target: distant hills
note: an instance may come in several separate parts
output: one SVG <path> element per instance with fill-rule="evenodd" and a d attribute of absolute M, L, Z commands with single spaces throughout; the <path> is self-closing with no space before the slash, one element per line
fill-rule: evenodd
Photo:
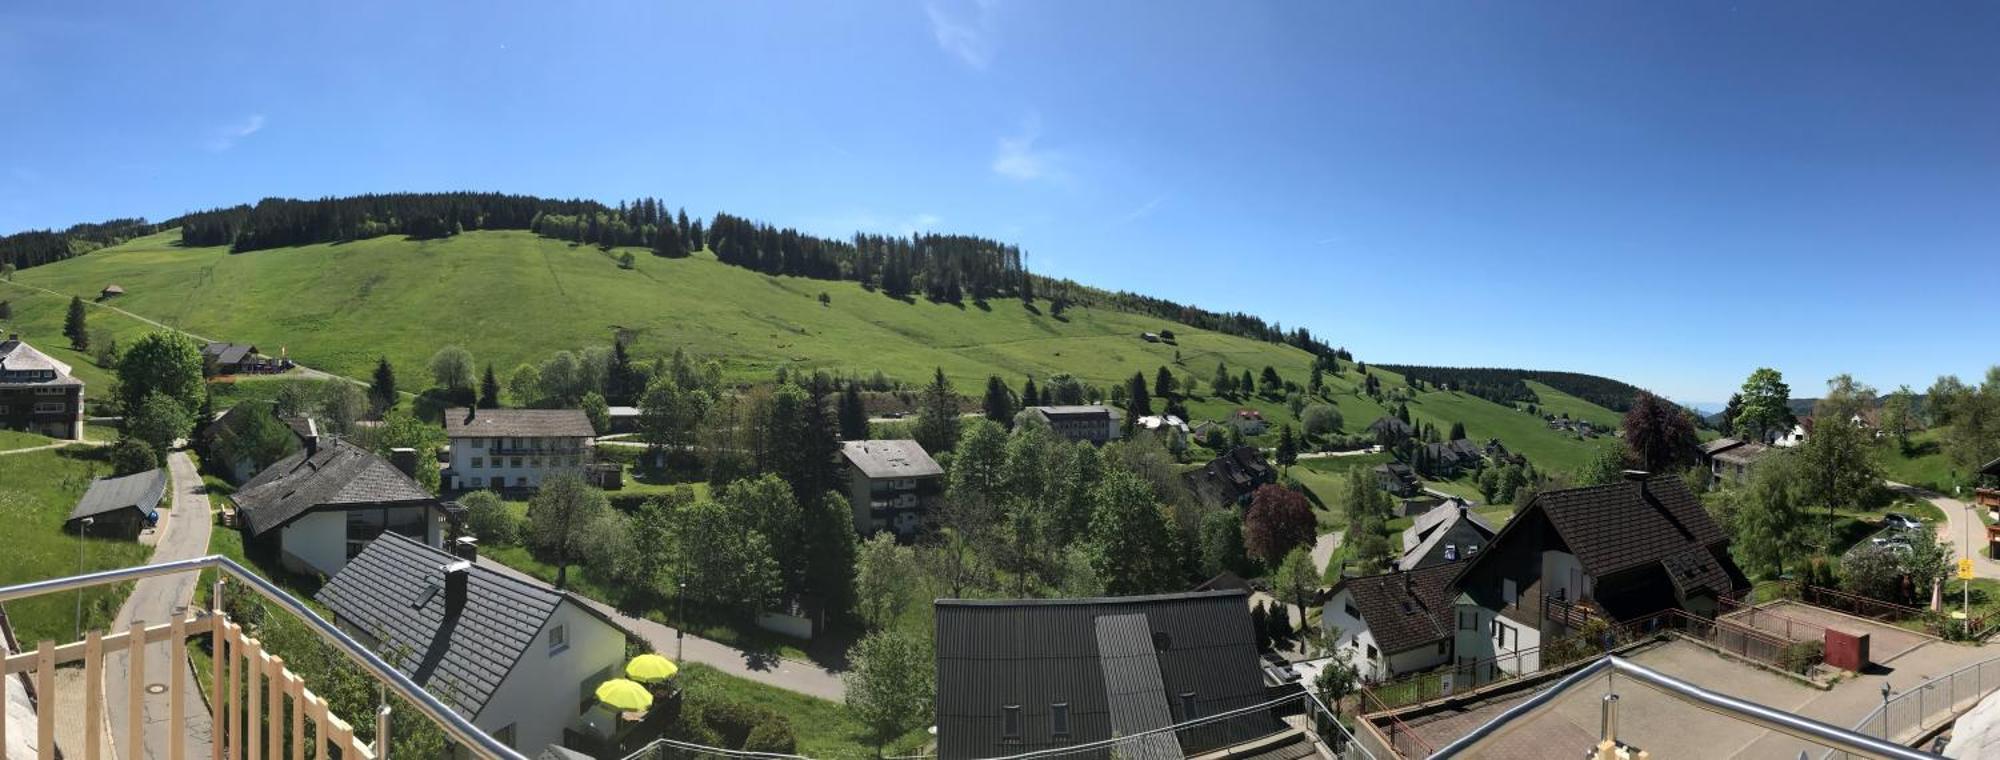
<path fill-rule="evenodd" d="M 1622 412 L 1630 408 L 1632 400 L 1641 389 L 1628 383 L 1605 377 L 1574 372 L 1497 368 L 1463 368 L 1385 364 L 1380 366 L 1424 383 L 1450 387 L 1502 404 L 1536 404 L 1540 399 L 1527 382 L 1538 382 L 1607 409 Z"/>

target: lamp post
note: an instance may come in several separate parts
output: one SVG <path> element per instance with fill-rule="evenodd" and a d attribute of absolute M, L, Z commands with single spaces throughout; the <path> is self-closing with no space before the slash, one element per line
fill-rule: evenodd
<path fill-rule="evenodd" d="M 687 584 L 683 579 L 679 584 L 679 593 L 677 597 L 676 630 L 676 663 L 684 663 L 684 643 L 686 620 L 684 614 Z"/>
<path fill-rule="evenodd" d="M 85 517 L 80 521 L 79 540 L 79 559 L 77 575 L 85 574 L 85 556 L 87 529 L 94 524 L 94 517 Z M 82 608 L 84 595 L 84 590 L 80 588 L 77 596 L 75 616 L 75 639 L 81 639 Z"/>

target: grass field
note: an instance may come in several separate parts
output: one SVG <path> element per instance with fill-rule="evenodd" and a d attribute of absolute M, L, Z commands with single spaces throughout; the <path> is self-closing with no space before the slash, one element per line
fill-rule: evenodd
<path fill-rule="evenodd" d="M 1943 451 L 1939 431 L 1931 430 L 1912 434 L 1907 453 L 1892 440 L 1878 447 L 1878 460 L 1887 479 L 1949 494 L 1956 478 L 1962 479 L 1966 476 Z"/>
<path fill-rule="evenodd" d="M 0 586 L 142 564 L 151 553 L 150 548 L 128 539 L 82 538 L 62 530 L 65 519 L 93 477 L 111 473 L 102 449 L 74 446 L 68 448 L 0 456 L 0 523 L 5 525 L 7 560 L 0 563 Z M 64 643 L 73 640 L 78 594 L 62 592 L 9 603 L 6 610 L 23 642 L 51 639 Z M 84 627 L 101 629 L 110 623 L 130 588 L 130 583 L 94 588 L 83 592 Z M 79 568 L 79 544 L 83 555 Z"/>
<path fill-rule="evenodd" d="M 798 753 L 807 757 L 855 759 L 877 756 L 864 725 L 845 705 L 803 695 L 731 676 L 699 663 L 689 663 L 683 668 L 684 688 L 691 693 L 726 701 L 752 704 L 772 710 L 788 718 L 798 738 Z M 889 743 L 884 754 L 890 756 L 913 754 L 928 741 L 926 732 L 920 729 Z"/>
<path fill-rule="evenodd" d="M 0 430 L 0 452 L 39 447 L 57 443 L 56 439 L 32 433 L 8 430 Z"/>

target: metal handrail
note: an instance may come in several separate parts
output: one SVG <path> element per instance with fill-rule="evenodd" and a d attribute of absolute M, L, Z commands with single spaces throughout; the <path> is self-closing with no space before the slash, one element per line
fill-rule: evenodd
<path fill-rule="evenodd" d="M 1891 705 L 1909 698 L 1915 695 L 1921 703 L 1923 693 L 1935 683 L 1941 681 L 1954 681 L 1960 674 L 1974 670 L 1976 675 L 1982 674 L 1985 666 L 2000 662 L 2000 656 L 1961 667 L 1948 674 L 1928 678 L 1914 686 L 1886 700 L 1856 723 L 1854 729 L 1858 732 L 1867 726 L 1877 721 Z M 1975 697 L 1983 697 L 1976 692 L 1986 691 L 1983 684 L 1975 687 Z M 1833 753 L 1838 750 L 1829 749 L 1821 758 L 1831 758 Z M 1920 708 L 1918 719 L 1919 728 L 1923 718 Z M 1945 707 L 1952 708 L 1956 703 L 1955 699 Z M 1995 689 L 2000 691 L 2000 681 L 1996 681 Z"/>
<path fill-rule="evenodd" d="M 1624 675 L 1697 707 L 1719 713 L 1803 740 L 1871 757 L 1895 758 L 1899 760 L 1935 760 L 1935 756 L 1818 721 L 1712 691 L 1613 655 L 1607 656 L 1573 673 L 1447 745 L 1430 756 L 1433 760 L 1472 755 L 1468 751 L 1480 742 L 1505 730 L 1513 723 L 1548 705 L 1571 687 L 1607 673 Z"/>
<path fill-rule="evenodd" d="M 53 593 L 179 573 L 214 569 L 243 583 L 261 596 L 293 613 L 333 646 L 443 729 L 452 739 L 489 757 L 501 760 L 530 760 L 524 755 L 492 737 L 375 654 L 270 581 L 222 555 L 210 556 L 102 571 L 94 573 L 0 587 L 0 603 Z"/>

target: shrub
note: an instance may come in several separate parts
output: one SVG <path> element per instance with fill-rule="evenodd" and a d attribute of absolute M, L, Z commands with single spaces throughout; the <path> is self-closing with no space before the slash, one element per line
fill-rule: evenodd
<path fill-rule="evenodd" d="M 490 490 L 472 491 L 459 499 L 459 503 L 465 510 L 465 524 L 468 531 L 482 542 L 499 545 L 511 545 L 519 541 L 519 528 L 518 519 L 506 509 L 500 498 Z"/>
<path fill-rule="evenodd" d="M 789 721 L 780 716 L 774 721 L 760 724 L 750 732 L 741 749 L 747 752 L 755 752 L 785 754 L 795 754 L 797 747 L 797 740 Z"/>
<path fill-rule="evenodd" d="M 127 437 L 121 440 L 111 448 L 110 459 L 114 476 L 130 475 L 154 469 L 159 466 L 158 457 L 152 446 L 142 440 Z"/>
<path fill-rule="evenodd" d="M 1818 640 L 1790 643 L 1779 652 L 1779 666 L 1788 672 L 1804 674 L 1824 659 L 1824 643 Z"/>
<path fill-rule="evenodd" d="M 725 747 L 743 747 L 757 728 L 770 724 L 785 722 L 783 715 L 753 704 L 737 702 L 714 702 L 706 705 L 704 711 L 704 721 L 721 739 Z M 790 734 L 790 727 L 788 723 L 782 727 L 786 734 Z"/>

